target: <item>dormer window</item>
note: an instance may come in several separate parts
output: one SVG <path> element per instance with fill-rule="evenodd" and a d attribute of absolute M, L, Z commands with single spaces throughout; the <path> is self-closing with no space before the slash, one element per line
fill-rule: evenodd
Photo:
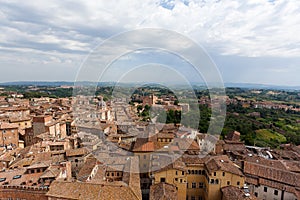
<path fill-rule="evenodd" d="M 21 175 L 17 175 L 13 177 L 13 179 L 17 179 L 21 178 Z"/>

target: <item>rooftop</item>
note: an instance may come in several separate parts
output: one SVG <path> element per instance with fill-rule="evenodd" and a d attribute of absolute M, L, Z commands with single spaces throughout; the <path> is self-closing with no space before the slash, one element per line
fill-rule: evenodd
<path fill-rule="evenodd" d="M 66 182 L 54 181 L 51 185 L 49 192 L 47 194 L 48 197 L 71 199 L 85 200 L 87 199 L 91 200 L 104 199 L 112 199 L 133 200 L 137 200 L 139 199 L 131 189 L 130 187 L 108 184 L 99 184 L 76 182 Z"/>

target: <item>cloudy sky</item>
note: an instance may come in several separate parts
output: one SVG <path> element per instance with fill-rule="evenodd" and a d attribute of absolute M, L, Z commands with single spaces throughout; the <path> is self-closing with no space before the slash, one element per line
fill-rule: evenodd
<path fill-rule="evenodd" d="M 144 28 L 157 28 L 171 30 L 183 35 L 198 43 L 207 53 L 216 65 L 224 82 L 255 83 L 282 85 L 300 85 L 300 2 L 296 0 L 253 0 L 249 1 L 239 0 L 143 0 L 114 0 L 106 1 L 102 0 L 94 1 L 80 0 L 74 1 L 60 0 L 28 1 L 0 0 L 0 67 L 1 73 L 0 82 L 15 81 L 59 80 L 74 81 L 88 55 L 106 40 L 117 34 L 127 31 Z M 141 60 L 159 63 L 166 65 L 182 65 L 180 59 L 174 64 L 175 59 L 151 52 L 152 60 L 147 55 L 135 52 L 132 56 L 142 64 Z M 124 61 L 126 56 L 115 62 L 115 65 L 129 65 Z"/>

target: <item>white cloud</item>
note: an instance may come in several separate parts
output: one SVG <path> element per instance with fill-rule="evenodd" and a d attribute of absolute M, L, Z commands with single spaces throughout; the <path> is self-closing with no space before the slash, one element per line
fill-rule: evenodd
<path fill-rule="evenodd" d="M 166 0 L 162 1 L 156 0 L 129 0 L 125 1 L 112 0 L 89 1 L 85 0 L 71 1 L 50 0 L 46 1 L 24 1 L 2 0 L 0 4 L 0 51 L 5 53 L 0 59 L 5 62 L 17 55 L 19 60 L 32 60 L 32 62 L 54 64 L 58 62 L 76 62 L 83 59 L 85 55 L 105 39 L 120 32 L 139 28 L 163 28 L 173 30 L 186 35 L 205 47 L 210 52 L 223 55 L 231 55 L 251 57 L 280 57 L 287 58 L 300 56 L 300 5 L 299 1 L 279 0 L 270 1 L 266 0 L 253 0 L 249 1 L 237 0 L 200 1 L 194 0 L 187 1 L 175 0 Z"/>
<path fill-rule="evenodd" d="M 227 0 L 217 1 L 190 1 L 188 5 L 181 1 L 165 1 L 161 4 L 157 1 L 150 0 L 142 1 L 137 0 L 123 1 L 83 1 L 64 1 L 31 2 L 9 1 L 4 4 L 4 8 L 1 13 L 1 20 L 7 27 L 2 27 L 1 39 L 10 41 L 19 38 L 26 41 L 44 44 L 60 44 L 60 47 L 71 50 L 78 50 L 87 51 L 92 48 L 95 43 L 114 34 L 127 30 L 143 27 L 155 27 L 171 29 L 187 35 L 206 46 L 215 48 L 224 54 L 236 54 L 248 56 L 298 56 L 300 39 L 296 33 L 300 33 L 300 3 L 296 1 L 279 0 L 272 2 L 266 0 L 252 1 L 247 2 Z M 40 19 L 33 19 L 29 17 L 35 17 Z M 170 6 L 174 9 L 166 9 Z M 22 14 L 17 12 L 23 10 Z M 34 27 L 35 31 L 29 28 Z"/>

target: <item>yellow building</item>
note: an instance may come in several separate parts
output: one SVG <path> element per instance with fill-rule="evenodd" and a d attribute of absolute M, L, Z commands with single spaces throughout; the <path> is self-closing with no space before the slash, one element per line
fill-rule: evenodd
<path fill-rule="evenodd" d="M 240 188 L 244 186 L 244 175 L 237 165 L 234 164 L 226 155 L 218 156 L 209 156 L 202 158 L 195 156 L 185 155 L 181 158 L 171 163 L 172 159 L 170 156 L 163 155 L 158 159 L 152 159 L 152 172 L 154 180 L 152 184 L 164 183 L 173 184 L 177 189 L 179 200 L 221 200 L 222 198 L 221 188 L 228 186 L 235 186 Z"/>
<path fill-rule="evenodd" d="M 177 196 L 179 200 L 183 200 L 186 199 L 187 193 L 187 175 L 185 165 L 182 161 L 176 161 L 160 169 L 161 166 L 158 164 L 152 163 L 153 175 L 154 181 L 153 179 L 153 184 L 163 183 L 167 183 L 176 186 L 177 190 Z M 162 159 L 168 163 L 168 158 L 164 155 Z M 155 170 L 156 168 L 159 170 Z"/>
<path fill-rule="evenodd" d="M 182 159 L 185 164 L 186 164 L 187 174 L 187 195 L 186 199 L 193 199 L 197 200 L 199 199 L 204 200 L 205 196 L 204 189 L 206 185 L 205 184 L 205 175 L 206 173 L 205 162 L 208 158 L 201 158 L 197 156 L 183 156 Z"/>
<path fill-rule="evenodd" d="M 226 155 L 221 155 L 223 156 L 214 156 L 209 159 L 205 164 L 206 169 L 205 180 L 205 189 L 204 187 L 205 194 L 205 200 L 211 200 L 211 199 L 215 200 L 219 199 L 221 200 L 222 197 L 221 188 L 228 186 L 235 186 L 240 188 L 244 186 L 245 180 L 245 178 L 242 172 L 239 167 L 232 162 Z"/>

